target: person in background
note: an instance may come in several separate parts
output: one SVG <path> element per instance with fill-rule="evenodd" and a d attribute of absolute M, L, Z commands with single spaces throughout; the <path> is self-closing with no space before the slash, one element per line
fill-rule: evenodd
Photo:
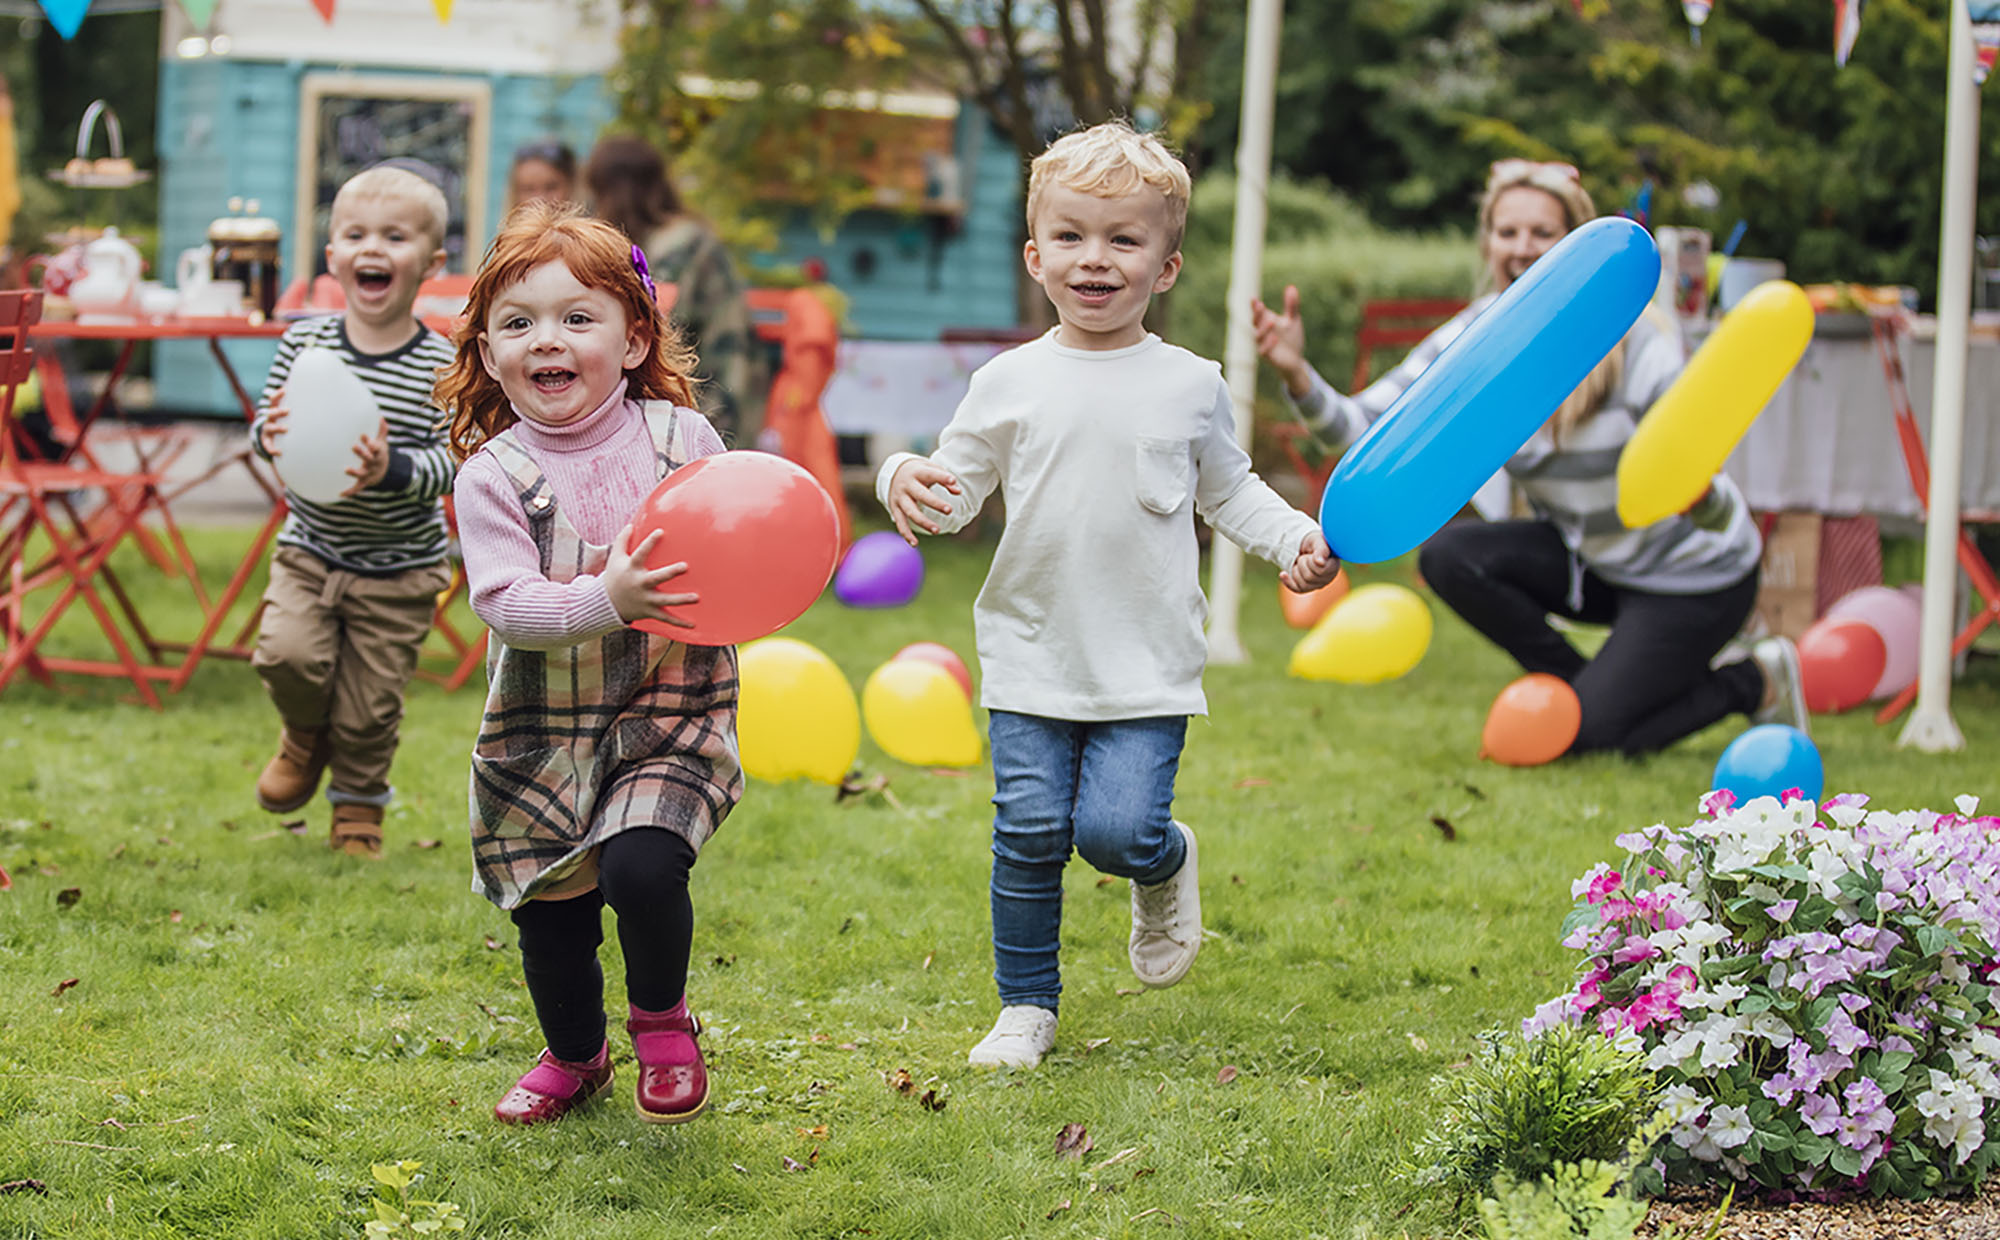
<path fill-rule="evenodd" d="M 559 203 L 575 201 L 578 164 L 577 155 L 571 147 L 557 139 L 549 138 L 525 144 L 514 150 L 509 176 L 509 192 L 510 208 L 530 201 L 543 200 Z"/>
<path fill-rule="evenodd" d="M 762 424 L 763 396 L 752 388 L 751 320 L 744 282 L 720 237 L 706 221 L 688 210 L 671 183 L 664 160 L 649 142 L 633 136 L 610 136 L 598 142 L 588 159 L 584 177 L 596 214 L 620 228 L 645 254 L 655 280 L 676 286 L 669 321 L 684 334 L 697 355 L 699 372 L 698 403 L 728 444 L 753 447 Z"/>
<path fill-rule="evenodd" d="M 1452 610 L 1531 671 L 1553 674 L 1572 684 L 1582 705 L 1581 727 L 1570 753 L 1615 749 L 1631 755 L 1657 750 L 1735 713 L 1808 727 L 1795 646 L 1776 636 L 1753 643 L 1748 657 L 1710 666 L 1750 616 L 1757 595 L 1762 539 L 1734 482 L 1719 473 L 1696 509 L 1641 529 L 1626 529 L 1617 517 L 1617 460 L 1641 418 L 1681 373 L 1685 361 L 1679 339 L 1643 318 L 1504 467 L 1535 513 L 1533 519 L 1450 523 L 1424 545 L 1418 560 L 1423 579 Z M 1567 233 L 1597 215 L 1572 165 L 1512 159 L 1494 163 L 1479 209 L 1477 236 L 1491 289 L 1425 339 L 1393 370 L 1356 396 L 1339 394 L 1307 361 L 1296 286 L 1287 286 L 1280 311 L 1254 300 L 1251 315 L 1259 352 L 1284 377 L 1287 394 L 1307 420 L 1342 444 L 1357 439 L 1478 315 Z M 1588 658 L 1549 622 L 1551 614 L 1611 628 L 1599 652 Z"/>

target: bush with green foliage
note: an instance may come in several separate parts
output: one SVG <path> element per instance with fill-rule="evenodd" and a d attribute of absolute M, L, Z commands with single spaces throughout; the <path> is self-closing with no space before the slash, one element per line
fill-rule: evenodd
<path fill-rule="evenodd" d="M 1467 1064 L 1432 1083 L 1443 1110 L 1415 1151 L 1412 1171 L 1418 1182 L 1482 1193 L 1499 1174 L 1527 1182 L 1552 1171 L 1557 1164 L 1614 1163 L 1625 1157 L 1633 1140 L 1658 1111 L 1659 1090 L 1642 1057 L 1588 1031 L 1564 1025 L 1530 1041 L 1517 1033 L 1488 1032 Z"/>

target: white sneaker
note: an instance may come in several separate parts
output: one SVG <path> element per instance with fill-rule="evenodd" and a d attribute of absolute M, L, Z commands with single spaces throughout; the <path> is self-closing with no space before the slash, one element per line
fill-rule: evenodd
<path fill-rule="evenodd" d="M 1185 864 L 1173 875 L 1158 884 L 1130 883 L 1132 928 L 1127 952 L 1136 977 L 1149 987 L 1162 988 L 1174 985 L 1188 973 L 1200 948 L 1201 922 L 1196 839 L 1186 824 L 1174 823 L 1186 841 Z"/>
<path fill-rule="evenodd" d="M 1750 656 L 1764 676 L 1766 684 L 1776 687 L 1771 702 L 1753 713 L 1753 723 L 1785 723 L 1809 735 L 1810 719 L 1804 696 L 1800 663 L 1796 644 L 1787 637 L 1775 636 L 1760 640 L 1751 647 Z"/>
<path fill-rule="evenodd" d="M 1000 1068 L 1034 1068 L 1052 1047 L 1057 1025 L 1057 1014 L 1049 1009 L 1032 1005 L 1011 1005 L 1003 1007 L 993 1028 L 968 1054 L 968 1061 L 972 1066 Z"/>

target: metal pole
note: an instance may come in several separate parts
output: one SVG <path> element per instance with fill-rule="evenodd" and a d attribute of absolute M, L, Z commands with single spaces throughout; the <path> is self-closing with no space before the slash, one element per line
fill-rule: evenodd
<path fill-rule="evenodd" d="M 1227 294 L 1227 326 L 1224 373 L 1231 394 L 1238 442 L 1248 449 L 1252 441 L 1257 360 L 1248 304 L 1260 289 L 1273 126 L 1275 85 L 1283 0 L 1249 0 L 1236 169 L 1236 190 L 1230 279 Z M 1211 547 L 1209 658 L 1212 663 L 1240 664 L 1249 661 L 1238 630 L 1243 553 L 1231 540 L 1217 537 Z"/>
<path fill-rule="evenodd" d="M 1966 0 L 1952 0 L 1946 91 L 1947 104 L 1933 402 L 1928 450 L 1930 481 L 1927 510 L 1918 698 L 1897 744 L 1931 753 L 1964 749 L 1964 739 L 1949 711 L 1952 646 L 1956 621 L 1957 555 L 1962 483 L 1962 449 L 1974 241 L 1980 93 L 1973 77 L 1974 53 Z"/>

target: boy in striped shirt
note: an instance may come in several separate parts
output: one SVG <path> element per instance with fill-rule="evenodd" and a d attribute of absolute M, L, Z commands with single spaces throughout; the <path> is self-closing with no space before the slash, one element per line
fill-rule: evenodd
<path fill-rule="evenodd" d="M 305 806 L 327 776 L 332 847 L 356 856 L 380 857 L 384 809 L 392 799 L 389 771 L 398 740 L 404 693 L 433 618 L 436 596 L 448 585 L 448 532 L 442 505 L 454 472 L 431 391 L 436 371 L 454 359 L 450 344 L 412 313 L 420 282 L 442 269 L 448 208 L 441 190 L 413 172 L 378 165 L 344 183 L 332 204 L 326 263 L 346 298 L 342 314 L 296 322 L 281 340 L 251 429 L 254 449 L 269 461 L 284 452 L 286 380 L 301 348 L 334 350 L 370 390 L 382 415 L 378 429 L 355 443 L 351 488 L 336 502 L 320 504 L 287 492 L 290 516 L 277 539 L 254 664 L 282 720 L 279 747 L 257 781 L 257 801 L 268 811 L 285 814 Z"/>

